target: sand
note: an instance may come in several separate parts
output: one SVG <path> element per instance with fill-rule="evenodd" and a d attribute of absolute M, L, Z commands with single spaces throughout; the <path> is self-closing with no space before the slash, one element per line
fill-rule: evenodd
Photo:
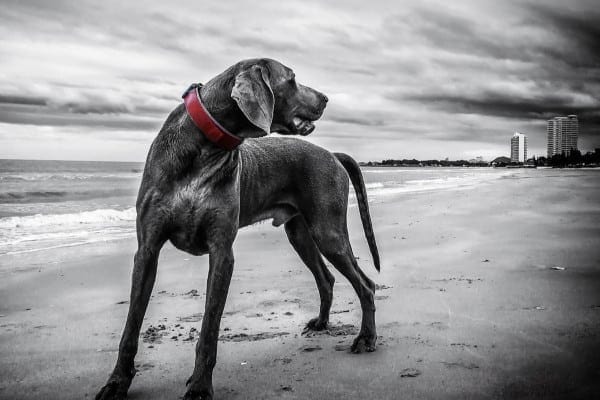
<path fill-rule="evenodd" d="M 221 328 L 217 366 L 213 375 L 216 399 L 436 399 L 599 398 L 600 387 L 600 171 L 533 171 L 465 189 L 433 191 L 374 198 L 370 205 L 382 260 L 382 273 L 374 271 L 355 207 L 349 210 L 350 233 L 355 252 L 364 271 L 379 284 L 376 301 L 379 344 L 375 353 L 356 355 L 347 352 L 360 320 L 360 307 L 351 287 L 337 272 L 330 332 L 302 335 L 303 325 L 318 313 L 318 295 L 312 276 L 294 253 L 282 230 L 265 223 L 242 230 L 235 244 L 236 266 Z M 119 338 L 126 314 L 134 239 L 2 257 L 0 272 L 0 399 L 91 399 L 105 381 L 114 364 Z M 195 341 L 203 310 L 208 257 L 193 257 L 167 245 L 161 253 L 157 283 L 145 321 L 137 361 L 138 374 L 128 394 L 131 399 L 180 398 L 193 366 Z"/>

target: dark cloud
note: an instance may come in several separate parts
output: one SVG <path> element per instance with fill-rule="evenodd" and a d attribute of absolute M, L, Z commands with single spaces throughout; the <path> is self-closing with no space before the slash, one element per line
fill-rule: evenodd
<path fill-rule="evenodd" d="M 412 39 L 424 42 L 435 48 L 452 52 L 489 57 L 498 60 L 515 60 L 529 62 L 539 62 L 541 68 L 545 67 L 542 61 L 552 59 L 550 66 L 563 63 L 570 66 L 598 68 L 600 64 L 600 12 L 591 7 L 577 7 L 578 2 L 555 5 L 538 2 L 527 3 L 521 10 L 513 10 L 511 15 L 499 24 L 495 21 L 492 25 L 487 20 L 456 14 L 443 7 L 427 7 L 423 5 L 411 9 L 409 19 L 404 13 L 388 17 L 388 26 L 392 31 L 393 37 L 398 37 L 395 32 L 408 33 Z"/>
<path fill-rule="evenodd" d="M 429 94 L 411 97 L 415 101 L 426 104 L 430 107 L 439 109 L 449 112 L 498 116 L 514 120 L 540 119 L 545 120 L 560 115 L 578 114 L 580 124 L 580 136 L 600 135 L 600 111 L 597 106 L 582 106 L 573 104 L 563 96 L 551 94 L 533 98 L 517 98 L 503 93 L 482 93 L 481 97 L 466 97 L 458 95 Z"/>
<path fill-rule="evenodd" d="M 549 59 L 560 60 L 573 67 L 580 68 L 589 68 L 593 69 L 591 78 L 598 80 L 600 76 L 598 72 L 600 65 L 600 8 L 597 3 L 592 7 L 579 7 L 577 2 L 566 2 L 559 7 L 553 7 L 549 4 L 541 2 L 528 4 L 530 14 L 523 22 L 535 24 L 555 34 L 564 40 L 559 43 L 550 43 L 544 49 Z"/>
<path fill-rule="evenodd" d="M 14 95 L 6 95 L 0 94 L 0 104 L 8 104 L 29 105 L 42 106 L 47 105 L 47 101 L 45 98 L 37 97 L 24 96 Z"/>
<path fill-rule="evenodd" d="M 472 113 L 517 119 L 538 118 L 547 118 L 553 115 L 579 113 L 591 115 L 598 111 L 597 106 L 588 106 L 574 105 L 571 98 L 560 95 L 549 94 L 537 97 L 523 98 L 516 97 L 507 93 L 495 92 L 482 92 L 478 96 L 470 97 L 458 94 L 427 94 L 407 96 L 402 96 L 402 100 L 413 100 L 421 103 L 425 103 L 433 107 L 456 113 Z"/>
<path fill-rule="evenodd" d="M 156 130 L 160 125 L 160 121 L 180 102 L 180 98 L 175 94 L 170 95 L 164 94 L 159 90 L 147 89 L 143 90 L 121 91 L 120 87 L 109 87 L 101 88 L 88 84 L 75 84 L 58 82 L 51 84 L 52 89 L 48 97 L 37 95 L 39 88 L 28 87 L 23 91 L 31 91 L 22 95 L 0 94 L 0 123 L 21 124 L 44 126 L 60 126 L 103 127 L 109 129 L 133 129 L 144 130 L 149 129 Z M 136 81 L 148 84 L 151 88 L 157 83 L 166 83 L 160 80 L 147 79 Z M 171 82 L 166 82 L 168 86 L 173 86 Z"/>
<path fill-rule="evenodd" d="M 85 128 L 96 128 L 100 127 L 112 130 L 119 129 L 147 130 L 155 133 L 161 125 L 165 115 L 158 114 L 153 117 L 131 114 L 127 115 L 117 114 L 98 113 L 94 114 L 90 113 L 74 113 L 70 110 L 64 111 L 43 106 L 33 106 L 29 105 L 25 106 L 14 104 L 8 107 L 0 107 L 0 122 L 12 124 L 18 124 L 42 126 L 75 126 Z M 84 128 L 81 132 L 86 132 Z"/>

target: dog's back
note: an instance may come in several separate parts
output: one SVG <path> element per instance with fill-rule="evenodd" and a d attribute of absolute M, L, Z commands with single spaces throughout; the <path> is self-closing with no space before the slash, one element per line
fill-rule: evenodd
<path fill-rule="evenodd" d="M 348 195 L 348 180 L 342 166 L 329 151 L 301 139 L 282 137 L 268 137 L 246 140 L 240 148 L 241 167 L 240 182 L 240 226 L 256 222 L 256 217 L 269 208 L 279 205 L 287 205 L 293 207 L 296 211 L 308 216 L 314 214 L 316 207 L 325 207 L 332 202 L 346 207 Z"/>

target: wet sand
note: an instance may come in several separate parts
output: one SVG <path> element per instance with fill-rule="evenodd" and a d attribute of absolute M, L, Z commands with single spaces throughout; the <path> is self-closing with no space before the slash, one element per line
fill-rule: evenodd
<path fill-rule="evenodd" d="M 217 365 L 214 374 L 215 399 L 498 399 L 587 399 L 600 396 L 600 171 L 533 171 L 464 189 L 432 191 L 373 198 L 371 210 L 382 261 L 382 273 L 374 271 L 355 207 L 349 210 L 350 235 L 361 268 L 379 285 L 376 301 L 379 342 L 375 353 L 355 355 L 347 351 L 360 322 L 360 305 L 349 283 L 337 271 L 330 331 L 302 335 L 304 324 L 318 313 L 318 295 L 312 276 L 287 242 L 283 230 L 262 224 L 241 230 L 235 245 L 236 266 L 222 324 Z M 91 399 L 105 381 L 116 359 L 116 352 L 127 309 L 134 243 L 133 239 L 0 257 L 0 399 Z M 195 342 L 202 317 L 208 258 L 190 256 L 166 245 L 160 257 L 157 282 L 144 324 L 137 361 L 138 373 L 128 394 L 131 399 L 180 398 L 193 367 Z"/>

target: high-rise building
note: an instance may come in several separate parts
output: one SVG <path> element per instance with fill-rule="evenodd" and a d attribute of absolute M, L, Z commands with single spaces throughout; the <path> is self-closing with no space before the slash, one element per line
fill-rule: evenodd
<path fill-rule="evenodd" d="M 516 131 L 511 139 L 511 162 L 519 163 L 525 163 L 527 159 L 527 136 Z"/>
<path fill-rule="evenodd" d="M 569 115 L 566 117 L 560 116 L 548 120 L 547 125 L 547 157 L 550 158 L 556 154 L 562 154 L 563 152 L 567 155 L 573 150 L 577 150 L 578 130 L 578 119 L 576 115 Z"/>

